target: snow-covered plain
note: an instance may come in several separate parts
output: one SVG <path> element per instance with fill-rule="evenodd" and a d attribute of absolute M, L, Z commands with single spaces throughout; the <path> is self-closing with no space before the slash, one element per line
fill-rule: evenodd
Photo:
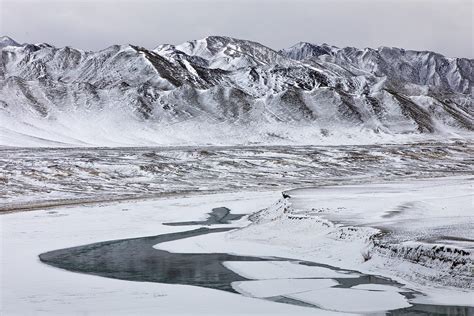
<path fill-rule="evenodd" d="M 206 193 L 228 191 L 246 191 L 295 188 L 319 185 L 338 185 L 344 183 L 364 183 L 405 178 L 468 175 L 474 171 L 472 161 L 474 146 L 472 142 L 439 142 L 358 146 L 267 146 L 241 147 L 121 148 L 71 148 L 67 149 L 55 148 L 42 149 L 20 148 L 4 148 L 0 149 L 0 201 L 0 210 L 15 210 L 83 202 L 107 201 L 120 199 L 152 197 L 166 195 Z"/>

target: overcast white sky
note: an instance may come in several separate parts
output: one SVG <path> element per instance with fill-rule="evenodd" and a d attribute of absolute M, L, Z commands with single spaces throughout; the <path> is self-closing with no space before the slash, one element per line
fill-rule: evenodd
<path fill-rule="evenodd" d="M 71 46 L 88 50 L 102 49 L 112 44 L 132 43 L 149 48 L 165 43 L 177 44 L 189 40 L 202 38 L 211 35 L 225 35 L 238 38 L 254 40 L 276 49 L 287 47 L 301 41 L 332 44 L 338 46 L 370 47 L 391 46 L 420 50 L 431 50 L 455 57 L 474 57 L 473 29 L 474 9 L 472 0 L 283 0 L 124 0 L 117 1 L 107 0 L 0 0 L 0 35 L 7 35 L 20 42 L 47 42 L 56 46 Z"/>

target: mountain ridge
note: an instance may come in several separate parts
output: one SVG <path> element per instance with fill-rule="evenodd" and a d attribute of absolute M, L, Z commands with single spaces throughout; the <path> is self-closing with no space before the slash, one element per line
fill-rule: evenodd
<path fill-rule="evenodd" d="M 12 45 L 0 46 L 2 61 L 0 65 L 0 118 L 2 122 L 0 145 L 10 146 L 58 144 L 73 145 L 127 145 L 295 143 L 319 144 L 324 143 L 387 141 L 428 134 L 432 137 L 457 137 L 473 131 L 472 93 L 474 78 L 474 61 L 466 58 L 447 58 L 434 52 L 419 52 L 387 47 L 372 49 L 340 48 L 326 44 L 319 45 L 301 42 L 287 49 L 277 51 L 256 42 L 220 36 L 212 36 L 178 45 L 162 44 L 151 50 L 133 45 L 114 45 L 96 52 L 83 51 L 69 47 L 57 48 L 48 44 L 19 44 L 10 38 Z M 93 124 L 100 117 L 102 128 Z"/>

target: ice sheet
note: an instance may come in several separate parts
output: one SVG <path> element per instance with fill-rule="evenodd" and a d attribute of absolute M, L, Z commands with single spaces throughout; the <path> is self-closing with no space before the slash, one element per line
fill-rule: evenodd
<path fill-rule="evenodd" d="M 264 297 L 283 296 L 296 293 L 319 289 L 323 289 L 340 284 L 332 279 L 272 279 L 270 280 L 260 280 L 236 282 L 231 285 L 239 292 L 248 295 L 248 296 L 264 298 Z"/>
<path fill-rule="evenodd" d="M 289 297 L 319 306 L 326 309 L 339 311 L 354 312 L 374 312 L 407 307 L 411 306 L 402 295 L 389 291 L 385 292 L 379 291 L 378 292 L 372 291 L 349 289 L 331 288 L 316 290 L 288 295 Z"/>
<path fill-rule="evenodd" d="M 278 261 L 268 261 L 264 262 L 225 262 L 224 265 L 232 270 L 245 277 L 251 279 L 276 279 L 299 278 L 349 278 L 358 277 L 358 274 L 345 273 L 341 273 L 324 267 L 310 266 L 296 263 L 298 262 Z"/>

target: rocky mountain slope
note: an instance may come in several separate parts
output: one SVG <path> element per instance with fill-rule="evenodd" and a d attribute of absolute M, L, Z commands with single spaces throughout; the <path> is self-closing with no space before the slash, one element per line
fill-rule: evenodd
<path fill-rule="evenodd" d="M 7 37 L 0 38 L 0 146 L 96 146 L 283 143 L 317 144 L 328 143 L 364 143 L 403 140 L 414 138 L 463 137 L 474 130 L 473 119 L 472 92 L 474 80 L 474 60 L 462 58 L 448 58 L 432 52 L 418 52 L 386 47 L 375 49 L 338 48 L 326 44 L 320 45 L 301 43 L 279 52 L 255 42 L 215 36 L 178 45 L 161 45 L 152 50 L 132 45 L 115 45 L 97 52 L 83 51 L 69 47 L 57 48 L 47 44 L 20 44 Z"/>

